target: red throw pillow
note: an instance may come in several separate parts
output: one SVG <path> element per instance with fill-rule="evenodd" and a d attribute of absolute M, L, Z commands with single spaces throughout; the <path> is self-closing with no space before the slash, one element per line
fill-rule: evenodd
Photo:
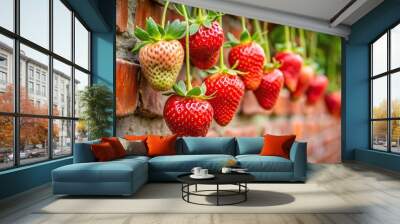
<path fill-rule="evenodd" d="M 262 149 L 260 153 L 260 155 L 265 156 L 278 156 L 283 157 L 289 159 L 290 155 L 290 149 L 294 141 L 295 141 L 296 135 L 276 136 L 268 134 L 264 136 L 264 144 Z"/>
<path fill-rule="evenodd" d="M 144 135 L 136 135 L 138 136 L 134 135 L 125 135 L 124 138 L 128 140 L 133 141 L 139 140 L 144 141 L 146 140 L 148 136 Z"/>
<path fill-rule="evenodd" d="M 115 154 L 115 152 L 112 146 L 109 142 L 104 142 L 97 144 L 93 144 L 91 145 L 91 149 L 97 161 L 103 162 L 104 161 L 108 161 L 116 159 L 117 157 Z"/>
<path fill-rule="evenodd" d="M 101 142 L 109 142 L 112 147 L 114 151 L 117 158 L 125 157 L 126 155 L 126 151 L 121 143 L 118 138 L 114 137 L 103 137 L 101 140 Z"/>
<path fill-rule="evenodd" d="M 175 155 L 176 151 L 175 144 L 177 137 L 176 135 L 167 136 L 163 136 L 149 135 L 146 140 L 147 145 L 148 149 L 148 156 L 155 157 L 153 156 L 170 155 Z"/>

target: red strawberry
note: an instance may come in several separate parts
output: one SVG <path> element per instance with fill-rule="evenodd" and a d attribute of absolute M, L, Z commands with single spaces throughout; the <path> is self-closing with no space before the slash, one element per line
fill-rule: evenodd
<path fill-rule="evenodd" d="M 307 98 L 307 104 L 309 105 L 313 105 L 319 100 L 323 97 L 325 91 L 328 85 L 328 80 L 325 75 L 321 75 L 314 77 L 314 78 L 311 82 L 308 89 L 307 90 L 306 94 Z"/>
<path fill-rule="evenodd" d="M 263 68 L 265 56 L 264 52 L 260 45 L 255 42 L 249 42 L 251 43 L 246 43 L 235 46 L 230 50 L 228 57 L 229 64 L 232 66 L 237 63 L 236 69 L 240 71 L 246 73 L 241 76 L 245 86 L 247 90 L 253 90 L 257 89 L 260 84 L 262 78 L 263 72 Z"/>
<path fill-rule="evenodd" d="M 329 113 L 335 117 L 341 118 L 341 95 L 340 91 L 336 91 L 336 92 L 329 93 L 325 95 L 325 104 L 327 109 Z"/>
<path fill-rule="evenodd" d="M 300 75 L 298 81 L 297 86 L 294 92 L 291 92 L 291 96 L 290 94 L 292 100 L 296 100 L 300 98 L 306 91 L 309 86 L 310 83 L 314 76 L 314 69 L 310 66 L 302 66 L 300 73 Z"/>
<path fill-rule="evenodd" d="M 284 82 L 284 78 L 282 72 L 278 69 L 273 69 L 272 71 L 264 73 L 260 86 L 254 92 L 258 102 L 264 109 L 268 110 L 272 109 L 276 102 L 279 96 L 280 90 L 282 89 Z"/>
<path fill-rule="evenodd" d="M 207 90 L 206 95 L 210 95 L 215 94 L 209 101 L 214 109 L 214 118 L 217 123 L 222 126 L 226 126 L 232 119 L 236 112 L 240 103 L 241 99 L 244 94 L 245 87 L 241 79 L 237 75 L 233 75 L 226 73 L 216 73 L 206 78 L 205 83 Z"/>
<path fill-rule="evenodd" d="M 205 136 L 207 133 L 212 121 L 213 109 L 210 103 L 206 100 L 188 97 L 184 97 L 176 95 L 171 95 L 165 103 L 163 115 L 167 125 L 171 131 L 179 136 Z"/>
<path fill-rule="evenodd" d="M 285 84 L 286 86 L 289 90 L 291 92 L 295 91 L 295 90 L 297 86 L 301 68 L 302 68 L 303 60 L 301 56 L 295 53 L 288 51 L 282 51 L 284 52 L 279 52 L 275 55 L 275 59 L 281 63 L 281 65 L 280 69 L 283 73 L 285 80 Z"/>
<path fill-rule="evenodd" d="M 200 69 L 208 69 L 212 67 L 217 62 L 220 49 L 223 44 L 224 40 L 224 33 L 222 28 L 218 22 L 214 21 L 209 28 L 203 25 L 200 26 L 196 33 L 195 33 L 189 37 L 190 60 L 193 65 Z M 184 47 L 185 42 L 184 38 L 180 40 Z"/>

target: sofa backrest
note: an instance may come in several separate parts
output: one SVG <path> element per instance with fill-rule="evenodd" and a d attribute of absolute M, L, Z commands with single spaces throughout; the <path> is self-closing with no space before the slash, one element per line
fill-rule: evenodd
<path fill-rule="evenodd" d="M 236 155 L 251 154 L 259 154 L 263 146 L 264 142 L 264 138 L 262 137 L 237 137 L 236 140 Z"/>
<path fill-rule="evenodd" d="M 92 151 L 91 150 L 91 145 L 100 143 L 100 140 L 92 140 L 94 141 L 90 141 L 79 143 L 75 143 L 74 148 L 73 159 L 73 163 L 78 163 L 95 162 L 96 160 Z"/>
<path fill-rule="evenodd" d="M 187 154 L 191 155 L 200 154 L 220 154 L 235 155 L 235 138 L 231 137 L 182 137 L 177 140 L 176 144 L 177 154 Z"/>

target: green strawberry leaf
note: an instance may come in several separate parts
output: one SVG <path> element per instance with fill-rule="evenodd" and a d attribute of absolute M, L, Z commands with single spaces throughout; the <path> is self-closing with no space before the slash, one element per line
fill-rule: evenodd
<path fill-rule="evenodd" d="M 167 40 L 172 40 L 181 39 L 185 34 L 186 29 L 185 24 L 176 19 L 170 25 L 169 23 L 165 30 L 165 34 L 164 39 Z"/>
<path fill-rule="evenodd" d="M 182 80 L 181 79 L 178 83 L 179 88 L 185 93 L 187 92 L 185 82 Z"/>
<path fill-rule="evenodd" d="M 144 41 L 150 40 L 150 36 L 146 31 L 139 27 L 136 27 L 134 31 L 135 38 L 136 36 L 139 40 Z"/>
<path fill-rule="evenodd" d="M 194 35 L 198 31 L 200 26 L 198 25 L 200 24 L 194 23 L 190 25 L 189 30 L 189 35 Z"/>
<path fill-rule="evenodd" d="M 147 44 L 149 43 L 145 41 L 144 42 L 140 42 L 135 44 L 135 46 L 132 50 L 132 53 L 137 54 L 141 48 Z"/>
<path fill-rule="evenodd" d="M 185 96 L 185 91 L 183 91 L 179 85 L 175 84 L 173 85 L 173 89 L 178 95 L 183 96 Z"/>
<path fill-rule="evenodd" d="M 174 7 L 176 11 L 177 11 L 179 15 L 184 16 L 184 8 L 185 6 L 181 4 L 174 4 Z"/>
<path fill-rule="evenodd" d="M 189 96 L 200 96 L 202 91 L 201 91 L 200 87 L 195 87 L 193 88 L 189 91 L 188 91 L 186 95 Z"/>
<path fill-rule="evenodd" d="M 236 75 L 237 73 L 237 71 L 232 69 L 227 69 L 226 73 L 230 75 Z"/>
<path fill-rule="evenodd" d="M 203 21 L 203 25 L 207 28 L 212 28 L 212 21 L 211 21 L 208 19 L 207 19 Z"/>
<path fill-rule="evenodd" d="M 157 24 L 158 31 L 160 32 L 161 36 L 164 36 L 165 34 L 164 28 L 161 27 L 161 25 Z"/>
<path fill-rule="evenodd" d="M 259 32 L 256 32 L 252 35 L 251 39 L 257 42 L 261 42 L 261 34 Z"/>
<path fill-rule="evenodd" d="M 161 95 L 168 96 L 174 95 L 177 93 L 173 92 L 166 92 L 168 93 L 164 93 Z"/>
<path fill-rule="evenodd" d="M 250 34 L 246 28 L 245 31 L 244 29 L 240 36 L 240 42 L 243 43 L 250 42 L 252 40 Z"/>
<path fill-rule="evenodd" d="M 146 20 L 146 29 L 148 33 L 153 39 L 158 40 L 161 38 L 161 33 L 159 31 L 158 27 L 156 23 L 153 19 L 154 18 L 150 17 Z"/>
<path fill-rule="evenodd" d="M 207 90 L 205 83 L 202 83 L 201 87 L 200 85 L 201 95 L 205 95 Z"/>
<path fill-rule="evenodd" d="M 239 41 L 233 34 L 229 32 L 227 35 L 229 41 L 235 42 L 239 42 Z"/>

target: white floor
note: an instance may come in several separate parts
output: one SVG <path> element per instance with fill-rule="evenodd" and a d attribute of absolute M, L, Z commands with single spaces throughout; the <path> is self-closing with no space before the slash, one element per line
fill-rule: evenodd
<path fill-rule="evenodd" d="M 350 163 L 334 165 L 310 165 L 309 178 L 307 184 L 316 184 L 326 189 L 349 203 L 355 202 L 363 204 L 362 211 L 355 213 L 317 213 L 313 212 L 298 214 L 222 214 L 180 214 L 176 213 L 162 214 L 157 213 L 151 214 L 130 214 L 126 213 L 116 214 L 50 214 L 38 213 L 41 208 L 54 202 L 56 198 L 51 193 L 49 186 L 44 186 L 0 202 L 0 223 L 25 223 L 29 224 L 70 223 L 91 223 L 124 224 L 134 223 L 143 224 L 151 223 L 172 224 L 187 223 L 212 224 L 227 223 L 232 224 L 243 223 L 247 224 L 258 223 L 345 223 L 377 223 L 381 224 L 400 223 L 400 174 L 393 173 L 359 164 Z M 315 203 L 321 203 L 315 195 Z"/>

